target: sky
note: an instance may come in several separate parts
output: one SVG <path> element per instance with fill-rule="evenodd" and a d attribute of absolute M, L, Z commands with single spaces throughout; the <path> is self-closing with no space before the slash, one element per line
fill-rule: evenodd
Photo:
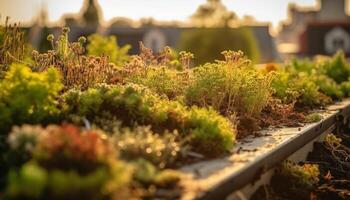
<path fill-rule="evenodd" d="M 195 12 L 196 8 L 201 4 L 206 0 L 123 0 L 98 0 L 99 3 L 103 11 L 104 20 L 107 21 L 115 17 L 127 17 L 136 20 L 145 17 L 152 17 L 160 21 L 164 20 L 168 21 L 173 20 L 183 21 L 187 20 L 190 15 Z M 81 8 L 84 0 L 0 0 L 0 6 L 1 22 L 4 21 L 5 16 L 10 16 L 12 22 L 19 21 L 23 23 L 28 23 L 37 15 L 42 5 L 46 5 L 49 15 L 49 20 L 52 22 L 59 20 L 64 13 L 77 13 Z M 301 6 L 317 6 L 317 0 L 222 0 L 225 5 L 231 10 L 235 12 L 239 17 L 243 17 L 245 15 L 251 15 L 259 21 L 266 22 L 270 22 L 276 27 L 280 21 L 287 18 L 287 8 L 289 3 L 294 2 Z"/>

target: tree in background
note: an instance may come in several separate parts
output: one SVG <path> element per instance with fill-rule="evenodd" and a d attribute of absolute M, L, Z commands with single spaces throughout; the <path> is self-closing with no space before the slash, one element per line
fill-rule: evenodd
<path fill-rule="evenodd" d="M 252 32 L 249 28 L 238 28 L 234 29 L 224 28 L 216 28 L 208 29 L 202 28 L 204 29 L 196 29 L 183 32 L 181 36 L 180 43 L 180 49 L 191 52 L 195 55 L 194 62 L 196 65 L 205 63 L 214 60 L 223 58 L 220 52 L 226 50 L 232 50 L 236 51 L 241 50 L 251 59 L 255 62 L 258 62 L 260 55 L 257 44 Z"/>
<path fill-rule="evenodd" d="M 123 66 L 124 63 L 129 60 L 129 57 L 128 52 L 131 47 L 130 45 L 126 45 L 121 47 L 117 45 L 117 37 L 113 36 L 106 36 L 106 37 L 96 34 L 91 35 L 87 38 L 89 42 L 87 46 L 87 51 L 88 55 L 93 55 L 98 56 L 105 55 L 109 57 L 110 61 L 111 62 L 112 62 L 118 66 Z"/>
<path fill-rule="evenodd" d="M 191 16 L 191 20 L 194 26 L 204 27 L 202 29 L 186 30 L 182 33 L 180 40 L 179 49 L 192 52 L 197 56 L 193 59 L 195 64 L 203 64 L 209 61 L 222 58 L 221 52 L 225 50 L 243 50 L 249 58 L 255 62 L 259 62 L 260 52 L 259 52 L 256 40 L 252 32 L 249 28 L 231 28 L 232 26 L 240 23 L 235 13 L 228 10 L 220 0 L 209 0 L 204 4 L 199 6 L 196 12 Z"/>
<path fill-rule="evenodd" d="M 231 11 L 230 11 L 224 6 L 220 0 L 206 0 L 208 1 L 204 4 L 199 6 L 195 13 L 191 16 L 191 20 L 194 25 L 196 26 L 203 27 L 228 27 L 234 23 L 236 21 L 237 17 L 235 13 Z"/>
<path fill-rule="evenodd" d="M 100 9 L 98 5 L 95 1 L 96 0 L 87 0 L 86 2 L 85 0 L 86 7 L 82 14 L 83 19 L 87 26 L 97 27 L 99 25 L 100 21 Z"/>

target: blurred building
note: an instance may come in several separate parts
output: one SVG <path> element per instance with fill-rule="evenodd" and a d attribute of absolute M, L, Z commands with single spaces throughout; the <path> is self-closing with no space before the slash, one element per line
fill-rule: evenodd
<path fill-rule="evenodd" d="M 149 23 L 145 22 L 145 25 L 137 28 L 131 26 L 126 19 L 120 19 L 107 27 L 101 26 L 99 22 L 101 18 L 101 10 L 96 0 L 86 0 L 86 1 L 79 15 L 72 15 L 64 16 L 65 25 L 70 27 L 70 36 L 71 40 L 75 40 L 81 36 L 87 36 L 96 32 L 105 35 L 113 35 L 117 36 L 118 45 L 130 44 L 132 47 L 130 51 L 131 54 L 135 54 L 139 52 L 139 47 L 138 42 L 141 41 L 155 52 L 157 52 L 165 46 L 170 46 L 176 49 L 178 46 L 180 38 L 182 33 L 197 28 L 188 28 L 180 27 L 175 25 L 171 26 L 163 26 L 153 25 L 151 21 Z M 274 41 L 270 34 L 268 25 L 256 25 L 248 27 L 252 32 L 256 40 L 260 53 L 260 62 L 270 62 L 278 59 L 277 49 L 275 47 Z M 44 43 L 49 44 L 45 41 L 47 36 L 50 32 L 56 36 L 60 34 L 60 27 L 51 27 L 49 28 L 42 25 L 42 23 L 36 23 L 33 27 L 29 29 L 29 38 L 31 42 L 36 48 L 41 47 L 45 47 Z M 43 21 L 43 19 L 39 19 L 36 21 Z M 40 14 L 41 18 L 45 16 Z"/>
<path fill-rule="evenodd" d="M 313 56 L 319 54 L 329 55 L 333 54 L 338 50 L 343 50 L 349 57 L 350 53 L 350 17 L 346 10 L 347 0 L 318 0 L 318 7 L 312 8 L 299 7 L 293 3 L 289 7 L 289 19 L 282 24 L 281 30 L 277 38 L 278 50 L 286 56 L 292 55 L 307 56 Z"/>

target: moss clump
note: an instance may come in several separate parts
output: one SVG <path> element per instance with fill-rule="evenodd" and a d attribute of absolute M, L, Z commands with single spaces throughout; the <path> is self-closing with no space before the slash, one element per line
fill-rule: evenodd
<path fill-rule="evenodd" d="M 306 122 L 311 123 L 313 123 L 321 121 L 323 117 L 319 114 L 317 113 L 312 113 L 308 115 L 305 117 Z"/>

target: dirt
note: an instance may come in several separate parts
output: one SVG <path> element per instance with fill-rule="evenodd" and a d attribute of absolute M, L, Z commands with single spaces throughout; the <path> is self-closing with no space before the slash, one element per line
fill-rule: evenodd
<path fill-rule="evenodd" d="M 295 180 L 280 174 L 277 171 L 271 180 L 270 185 L 264 186 L 258 189 L 251 199 L 254 200 L 326 200 L 350 200 L 350 129 L 340 134 L 336 134 L 337 137 L 342 139 L 341 144 L 335 148 L 326 142 L 320 143 L 319 142 L 315 143 L 313 151 L 309 154 L 305 163 L 299 163 L 302 164 L 318 164 L 320 172 L 319 178 L 319 182 L 311 187 L 301 187 L 297 184 L 295 184 Z"/>

